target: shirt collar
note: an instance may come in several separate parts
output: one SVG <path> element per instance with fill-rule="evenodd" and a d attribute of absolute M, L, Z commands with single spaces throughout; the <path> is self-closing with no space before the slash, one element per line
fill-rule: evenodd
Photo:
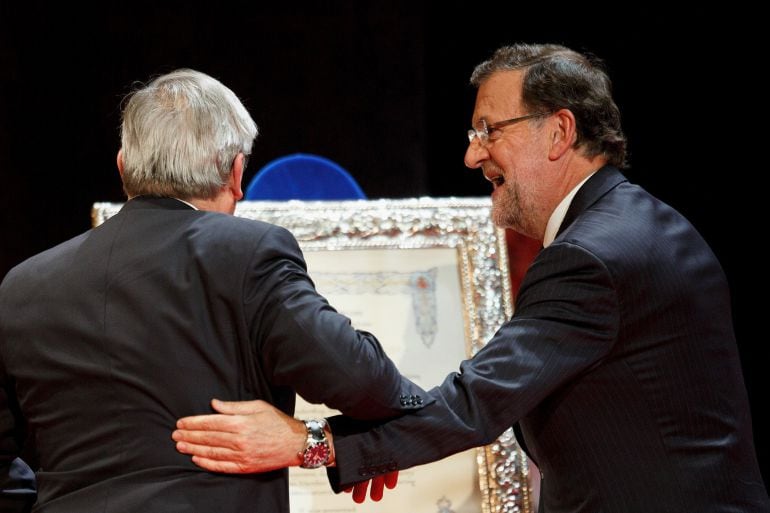
<path fill-rule="evenodd" d="M 561 201 L 554 210 L 550 217 L 546 227 L 543 243 L 543 248 L 547 247 L 553 242 L 564 219 L 574 197 L 578 191 L 584 184 L 595 172 L 592 172 L 574 187 Z"/>
<path fill-rule="evenodd" d="M 196 206 L 184 200 L 177 198 L 172 198 L 183 203 L 189 206 L 193 209 L 195 210 L 199 210 Z"/>

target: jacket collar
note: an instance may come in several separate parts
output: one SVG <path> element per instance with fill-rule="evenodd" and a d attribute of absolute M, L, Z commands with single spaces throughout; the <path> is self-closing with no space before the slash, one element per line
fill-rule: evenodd
<path fill-rule="evenodd" d="M 621 183 L 628 181 L 615 166 L 605 165 L 592 175 L 578 191 L 574 197 L 557 232 L 556 237 L 558 237 L 567 227 L 573 223 L 575 219 L 609 191 Z"/>
<path fill-rule="evenodd" d="M 190 206 L 181 201 L 174 198 L 145 195 L 140 195 L 129 200 L 121 209 L 126 211 L 142 209 L 155 209 L 178 210 L 193 210 Z"/>

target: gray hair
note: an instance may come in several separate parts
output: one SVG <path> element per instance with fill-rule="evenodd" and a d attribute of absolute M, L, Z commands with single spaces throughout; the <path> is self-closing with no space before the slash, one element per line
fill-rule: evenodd
<path fill-rule="evenodd" d="M 249 156 L 258 128 L 241 102 L 231 90 L 215 79 L 203 73 L 189 69 L 179 69 L 155 79 L 126 98 L 122 114 L 121 138 L 124 168 L 122 177 L 124 190 L 129 197 L 143 194 L 175 197 L 181 199 L 212 199 L 227 182 L 235 159 L 239 153 Z"/>
<path fill-rule="evenodd" d="M 612 97 L 611 82 L 600 61 L 594 57 L 588 57 L 563 46 L 549 44 L 543 45 L 518 44 L 499 48 L 490 59 L 478 65 L 471 76 L 471 84 L 478 87 L 493 74 L 500 71 L 523 70 L 522 103 L 533 112 L 554 112 L 562 108 L 570 110 L 575 115 L 577 135 L 575 147 L 582 148 L 587 157 L 605 156 L 610 164 L 620 167 L 626 166 L 626 139 L 621 127 L 619 110 Z"/>

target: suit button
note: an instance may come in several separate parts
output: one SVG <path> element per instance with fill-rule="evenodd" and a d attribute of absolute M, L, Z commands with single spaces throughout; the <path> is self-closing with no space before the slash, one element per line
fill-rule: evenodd
<path fill-rule="evenodd" d="M 368 475 L 367 474 L 367 471 L 365 467 L 361 467 L 357 470 L 359 471 L 359 475 L 364 476 Z"/>
<path fill-rule="evenodd" d="M 387 466 L 389 471 L 395 471 L 397 468 L 397 466 L 395 462 L 390 462 Z"/>
<path fill-rule="evenodd" d="M 423 401 L 421 397 L 420 396 L 416 396 L 416 404 L 418 405 L 422 405 L 423 403 Z"/>
<path fill-rule="evenodd" d="M 400 404 L 403 406 L 407 406 L 409 403 L 409 397 L 406 395 L 401 395 L 400 398 Z"/>

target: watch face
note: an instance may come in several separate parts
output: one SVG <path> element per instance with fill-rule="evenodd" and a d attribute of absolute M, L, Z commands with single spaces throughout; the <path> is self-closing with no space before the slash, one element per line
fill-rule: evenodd
<path fill-rule="evenodd" d="M 304 466 L 308 468 L 316 468 L 326 464 L 330 455 L 330 450 L 327 443 L 316 443 L 307 448 L 304 453 Z"/>

